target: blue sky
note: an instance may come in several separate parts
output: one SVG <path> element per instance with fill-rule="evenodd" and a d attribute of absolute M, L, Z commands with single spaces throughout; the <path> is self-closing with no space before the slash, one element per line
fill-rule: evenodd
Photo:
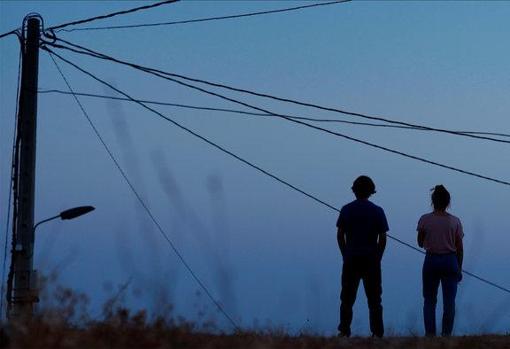
<path fill-rule="evenodd" d="M 59 33 L 64 39 L 147 66 L 281 96 L 436 127 L 509 133 L 510 81 L 507 74 L 510 51 L 508 44 L 510 4 L 503 2 L 373 2 L 363 1 L 258 17 L 157 28 Z M 244 327 L 270 325 L 332 333 L 336 330 L 341 261 L 335 241 L 335 213 L 263 176 L 130 103 L 82 98 L 82 103 L 159 221 L 194 269 L 224 306 Z M 215 318 L 221 328 L 229 328 L 178 261 L 119 176 L 71 96 L 39 94 L 36 220 L 76 205 L 94 204 L 96 212 L 74 221 L 49 223 L 38 228 L 35 265 L 42 273 L 58 268 L 61 283 L 88 293 L 93 313 L 117 286 L 132 278 L 125 302 L 135 309 L 143 307 L 156 311 L 163 299 L 175 305 L 175 312 L 191 320 Z M 451 212 L 461 218 L 465 228 L 466 268 L 508 287 L 508 209 L 510 188 L 399 157 L 279 120 L 162 107 L 156 109 L 296 185 L 339 207 L 353 199 L 349 186 L 358 174 L 369 174 L 379 190 L 372 200 L 386 209 L 391 234 L 413 244 L 418 216 L 430 210 L 429 189 L 442 182 L 453 193 Z M 329 128 L 378 144 L 508 181 L 510 153 L 503 144 L 423 132 L 373 128 L 339 124 Z M 421 255 L 390 241 L 383 263 L 385 321 L 394 333 L 421 332 Z M 63 52 L 68 58 L 135 97 L 162 101 L 231 108 L 239 107 L 116 65 Z M 508 331 L 510 300 L 506 294 L 466 277 L 459 288 L 456 333 Z M 143 2 L 47 1 L 0 2 L 0 33 L 18 27 L 27 12 L 40 12 L 48 26 L 137 6 Z M 13 36 L 0 40 L 0 104 L 1 226 L 5 226 L 19 44 Z M 219 2 L 187 1 L 95 23 L 97 25 L 147 23 L 242 13 L 291 6 L 303 2 Z M 230 95 L 280 113 L 361 121 L 356 119 L 237 94 Z M 75 91 L 108 94 L 114 93 L 61 62 L 64 71 Z M 41 52 L 39 88 L 67 89 L 46 53 Z M 360 288 L 353 326 L 354 333 L 368 334 L 366 303 Z"/>

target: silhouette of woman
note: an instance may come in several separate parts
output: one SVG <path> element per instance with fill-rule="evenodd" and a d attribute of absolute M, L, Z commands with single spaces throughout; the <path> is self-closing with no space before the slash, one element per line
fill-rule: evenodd
<path fill-rule="evenodd" d="M 460 219 L 447 212 L 450 202 L 450 194 L 443 185 L 437 185 L 432 190 L 431 199 L 433 208 L 433 212 L 425 214 L 420 218 L 417 226 L 418 236 L 417 235 L 418 245 L 426 250 L 422 273 L 424 302 L 423 311 L 426 336 L 436 336 L 436 321 L 435 316 L 438 288 L 441 282 L 443 297 L 442 336 L 451 336 L 453 328 L 455 313 L 455 300 L 457 289 L 457 283 L 461 281 L 462 277 L 463 245 L 462 241 L 463 231 Z"/>

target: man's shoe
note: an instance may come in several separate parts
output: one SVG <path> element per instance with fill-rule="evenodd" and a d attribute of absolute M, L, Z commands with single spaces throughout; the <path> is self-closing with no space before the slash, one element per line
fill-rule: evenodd
<path fill-rule="evenodd" d="M 352 333 L 348 332 L 339 331 L 338 335 L 336 336 L 339 338 L 349 338 L 351 334 Z"/>

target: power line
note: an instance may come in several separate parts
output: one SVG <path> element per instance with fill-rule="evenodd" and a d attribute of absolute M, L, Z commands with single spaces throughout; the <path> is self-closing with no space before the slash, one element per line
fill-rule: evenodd
<path fill-rule="evenodd" d="M 510 293 L 510 289 L 506 288 L 488 280 L 481 277 L 475 274 L 464 269 L 462 269 L 463 273 L 464 273 L 489 285 L 499 289 L 508 293 Z"/>
<path fill-rule="evenodd" d="M 468 175 L 505 185 L 510 186 L 510 182 L 483 175 L 473 172 L 464 170 L 453 166 L 447 165 L 421 157 L 413 155 L 400 151 L 356 138 L 334 131 L 317 126 L 298 120 L 292 119 L 285 115 L 271 112 L 265 109 L 253 106 L 247 103 L 243 102 L 212 92 L 205 89 L 170 78 L 166 78 L 176 83 L 220 98 L 226 100 L 255 109 L 256 110 L 262 111 L 292 122 L 342 138 L 350 140 L 374 148 L 398 155 L 425 163 Z"/>
<path fill-rule="evenodd" d="M 233 326 L 236 330 L 240 331 L 241 329 L 229 314 L 225 310 L 221 304 L 213 297 L 211 293 L 185 259 L 176 246 L 168 236 L 152 212 L 134 186 L 110 149 L 106 143 L 76 95 L 74 95 L 74 98 L 86 119 L 105 150 L 123 178 L 141 205 L 166 241 L 193 278 L 219 310 Z M 50 56 L 56 67 L 71 93 L 73 93 L 73 89 L 55 60 L 52 55 L 52 52 L 48 50 Z"/>
<path fill-rule="evenodd" d="M 137 12 L 138 11 L 145 10 L 177 2 L 178 0 L 167 0 L 165 1 L 159 2 L 152 4 L 126 10 L 116 12 L 104 15 L 97 16 L 90 18 L 75 21 L 62 24 L 48 28 L 46 30 L 53 31 L 57 31 L 61 30 L 66 27 L 90 22 L 103 19 L 110 18 L 120 15 Z"/>
<path fill-rule="evenodd" d="M 477 173 L 441 163 L 418 156 L 406 153 L 402 151 L 393 149 L 360 139 L 353 137 L 299 120 L 293 119 L 287 115 L 272 112 L 266 109 L 255 106 L 205 89 L 164 75 L 151 69 L 139 66 L 135 64 L 119 61 L 114 58 L 105 55 L 99 54 L 103 56 L 97 57 L 107 60 L 113 61 L 153 75 L 200 92 L 217 97 L 224 100 L 231 102 L 259 111 L 269 114 L 294 123 L 338 137 L 342 138 L 380 150 L 425 163 L 460 173 L 501 184 L 510 186 L 510 182 Z M 93 54 L 88 54 L 94 56 Z"/>
<path fill-rule="evenodd" d="M 220 20 L 233 19 L 278 13 L 300 10 L 316 7 L 338 4 L 352 1 L 350 0 L 338 0 L 340 1 L 325 2 L 313 3 L 315 4 L 279 9 L 254 12 L 241 14 L 202 18 L 196 19 L 174 21 L 154 23 L 127 25 L 108 26 L 64 29 L 61 30 L 67 32 L 79 31 L 102 30 L 124 29 L 133 28 L 140 28 L 175 25 L 194 23 Z"/>
<path fill-rule="evenodd" d="M 138 101 L 148 104 L 191 109 L 196 110 L 223 112 L 256 116 L 273 116 L 272 114 L 251 112 L 240 110 L 224 108 L 217 108 L 184 104 L 149 100 L 143 100 L 139 99 Z M 288 116 L 292 119 L 328 123 L 336 123 L 385 128 L 407 129 L 411 130 L 428 131 L 422 128 L 416 127 L 387 124 L 380 124 L 363 122 L 359 122 L 335 119 L 294 116 Z M 121 97 L 88 93 L 76 92 L 74 94 L 81 96 L 103 99 L 107 99 L 123 101 L 131 101 L 130 99 Z M 490 132 L 470 131 L 453 131 L 455 132 L 462 133 L 497 136 L 510 138 L 510 134 Z M 39 94 L 54 94 L 73 95 L 69 92 L 56 89 L 43 89 L 38 91 Z"/>
<path fill-rule="evenodd" d="M 442 133 L 450 134 L 460 136 L 497 142 L 510 144 L 510 141 L 491 137 L 459 132 L 441 128 L 437 128 L 389 119 L 381 117 L 343 110 L 295 100 L 275 96 L 271 95 L 238 88 L 201 79 L 193 78 L 178 74 L 144 66 L 118 59 L 113 57 L 70 42 L 61 38 L 51 37 L 57 41 L 60 41 L 73 47 L 69 47 L 49 42 L 47 44 L 57 48 L 68 50 L 76 53 L 88 55 L 97 58 L 111 61 L 151 73 L 156 73 L 167 76 L 171 80 L 175 82 L 171 77 L 185 80 L 190 82 L 194 82 L 220 88 L 261 97 L 313 108 L 325 111 L 333 112 L 362 118 L 372 120 L 380 121 L 392 124 L 404 126 Z"/>
<path fill-rule="evenodd" d="M 18 29 L 13 29 L 15 30 L 12 30 L 8 32 L 1 34 L 0 35 L 0 39 L 5 37 L 9 35 L 14 35 L 12 34 L 19 36 L 18 31 Z"/>
<path fill-rule="evenodd" d="M 149 107 L 143 103 L 133 98 L 124 92 L 73 63 L 46 47 L 42 47 L 49 52 L 68 64 L 97 81 L 107 86 L 118 93 L 123 95 L 131 101 L 136 103 L 155 114 L 161 118 L 171 123 L 190 134 L 200 139 L 210 145 L 264 174 L 283 184 L 292 189 L 297 191 L 321 204 L 330 208 L 336 210 L 334 206 L 300 189 L 277 176 L 272 174 L 251 162 L 244 159 L 238 155 L 230 151 L 218 144 L 177 122 L 154 109 Z"/>
<path fill-rule="evenodd" d="M 43 47 L 43 49 L 56 56 L 61 60 L 95 80 L 110 88 L 116 92 L 122 95 L 165 120 L 170 122 L 181 129 L 187 132 L 219 150 L 249 166 L 277 181 L 330 209 L 338 213 L 340 210 L 334 206 L 322 200 L 316 196 L 305 191 L 280 178 L 268 171 L 263 169 L 256 165 L 215 143 L 207 138 L 184 126 L 154 109 L 149 107 L 143 103 L 133 98 L 126 93 L 103 80 L 52 51 L 48 47 Z M 510 289 L 506 288 L 463 269 L 463 272 L 489 285 L 497 288 L 505 292 L 510 293 Z M 389 238 L 422 254 L 424 254 L 424 252 L 412 245 L 389 234 L 386 234 Z"/>
<path fill-rule="evenodd" d="M 241 110 L 222 108 L 217 108 L 184 104 L 138 99 L 136 100 L 147 104 L 176 107 L 197 110 L 201 110 L 223 112 L 247 115 L 256 116 L 273 116 L 273 114 L 252 112 Z M 378 127 L 399 128 L 421 130 L 424 129 L 411 127 L 381 124 L 377 124 L 358 122 L 336 119 L 321 119 L 308 117 L 292 116 L 287 117 L 298 120 L 303 120 L 315 122 L 352 124 L 357 125 L 371 126 Z M 74 94 L 79 96 L 124 101 L 132 101 L 127 98 L 104 95 L 96 94 L 75 92 Z M 73 95 L 72 93 L 60 90 L 51 89 L 53 90 L 39 90 L 38 93 L 43 94 L 53 93 L 67 95 Z"/>
<path fill-rule="evenodd" d="M 210 86 L 224 88 L 232 91 L 239 92 L 280 101 L 313 108 L 325 111 L 333 112 L 347 115 L 360 117 L 366 119 L 380 121 L 396 125 L 406 126 L 411 128 L 450 134 L 454 135 L 467 137 L 502 143 L 506 143 L 510 144 L 510 141 L 503 140 L 495 138 L 457 131 L 454 131 L 442 128 L 438 128 L 399 121 L 381 117 L 343 110 L 335 108 L 320 106 L 320 105 L 283 98 L 232 87 L 223 84 L 219 84 L 199 79 L 192 78 L 177 74 L 166 72 L 151 68 L 148 69 L 165 75 L 180 78 L 187 81 L 196 82 L 206 84 Z"/>

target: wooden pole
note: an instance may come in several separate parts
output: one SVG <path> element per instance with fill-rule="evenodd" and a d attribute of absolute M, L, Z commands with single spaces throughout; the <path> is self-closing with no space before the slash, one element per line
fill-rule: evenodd
<path fill-rule="evenodd" d="M 35 272 L 33 266 L 34 232 L 34 206 L 35 184 L 36 156 L 37 93 L 38 83 L 39 44 L 40 36 L 40 18 L 32 17 L 26 21 L 27 27 L 26 37 L 22 45 L 22 66 L 19 105 L 18 128 L 19 142 L 18 167 L 17 190 L 18 196 L 15 204 L 17 213 L 14 237 L 14 248 L 11 262 L 13 266 L 12 290 L 9 301 L 8 313 L 9 319 L 31 319 L 33 312 L 33 304 L 38 301 Z"/>

